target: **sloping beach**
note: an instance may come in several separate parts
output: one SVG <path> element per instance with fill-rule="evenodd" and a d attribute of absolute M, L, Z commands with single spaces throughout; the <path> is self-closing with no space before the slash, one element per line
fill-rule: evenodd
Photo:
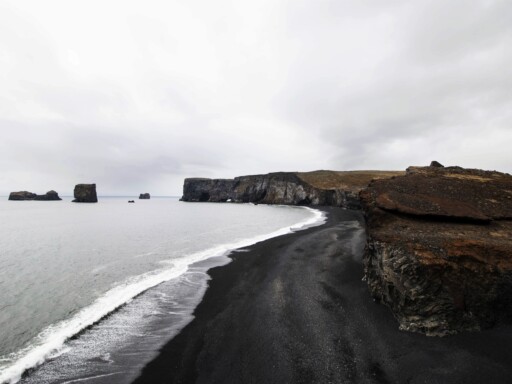
<path fill-rule="evenodd" d="M 386 307 L 373 302 L 363 278 L 362 255 L 365 242 L 363 220 L 361 212 L 334 208 L 322 208 L 329 215 L 326 224 L 299 232 L 271 239 L 232 253 L 233 263 L 209 270 L 212 279 L 203 299 L 195 311 L 195 319 L 162 349 L 157 357 L 147 365 L 135 383 L 414 383 L 508 383 L 512 375 L 512 355 L 508 352 L 512 341 L 512 327 L 504 326 L 481 332 L 438 338 L 398 330 L 398 324 Z"/>

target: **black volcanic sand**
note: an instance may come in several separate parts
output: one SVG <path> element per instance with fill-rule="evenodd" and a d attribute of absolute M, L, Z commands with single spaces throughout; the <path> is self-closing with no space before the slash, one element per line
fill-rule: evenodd
<path fill-rule="evenodd" d="M 512 383 L 512 326 L 503 326 L 483 332 L 440 338 L 432 338 L 417 334 L 399 331 L 397 323 L 387 308 L 373 302 L 362 279 L 362 255 L 364 244 L 361 212 L 332 208 L 327 210 L 329 217 L 325 225 L 262 242 L 232 254 L 233 262 L 226 266 L 210 269 L 212 280 L 203 300 L 195 311 L 195 319 L 164 347 L 156 358 L 147 365 L 135 383 L 350 383 Z"/>

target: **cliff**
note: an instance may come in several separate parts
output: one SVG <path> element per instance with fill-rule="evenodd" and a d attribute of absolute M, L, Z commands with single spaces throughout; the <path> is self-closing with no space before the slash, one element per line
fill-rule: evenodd
<path fill-rule="evenodd" d="M 358 192 L 363 188 L 374 178 L 380 178 L 403 174 L 403 172 L 365 171 L 342 172 L 328 171 L 315 171 L 306 173 L 290 172 L 282 172 L 259 175 L 242 176 L 231 179 L 186 178 L 184 184 L 182 201 L 197 202 L 224 202 L 228 201 L 274 204 L 325 206 L 336 206 L 348 208 L 359 208 Z"/>
<path fill-rule="evenodd" d="M 371 293 L 376 299 L 389 307 L 399 322 L 401 329 L 440 336 L 466 331 L 477 330 L 489 327 L 501 321 L 510 321 L 512 317 L 512 176 L 503 173 L 437 165 L 428 167 L 410 167 L 405 175 L 389 179 L 373 181 L 360 195 L 367 222 L 367 248 L 365 258 L 365 276 Z"/>
<path fill-rule="evenodd" d="M 225 202 L 230 199 L 233 199 L 234 192 L 233 190 L 234 180 L 230 179 L 219 179 L 197 178 L 187 178 L 184 182 L 182 201 L 191 202 Z"/>

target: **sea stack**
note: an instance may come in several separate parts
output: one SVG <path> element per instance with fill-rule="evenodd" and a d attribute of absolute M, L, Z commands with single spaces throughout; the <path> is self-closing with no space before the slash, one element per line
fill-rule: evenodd
<path fill-rule="evenodd" d="M 509 322 L 512 318 L 512 176 L 504 173 L 456 167 L 442 167 L 434 165 L 427 167 L 409 167 L 405 175 L 389 179 L 373 181 L 360 195 L 367 223 L 367 251 L 364 259 L 366 279 L 373 297 L 389 307 L 400 324 L 400 329 L 419 332 L 434 336 L 440 336 L 488 328 L 502 321 Z"/>
<path fill-rule="evenodd" d="M 150 199 L 150 194 L 148 193 L 142 193 L 139 195 L 139 199 Z"/>
<path fill-rule="evenodd" d="M 52 190 L 43 195 L 38 195 L 34 193 L 26 191 L 11 192 L 9 196 L 9 200 L 18 201 L 26 200 L 49 201 L 57 201 L 62 200 L 58 195 L 57 191 Z"/>
<path fill-rule="evenodd" d="M 36 194 L 31 192 L 25 191 L 20 191 L 16 192 L 11 192 L 8 200 L 18 201 L 27 200 L 34 200 L 36 196 Z"/>
<path fill-rule="evenodd" d="M 43 201 L 57 201 L 62 200 L 58 195 L 57 191 L 51 190 L 44 195 L 36 195 L 36 198 L 35 196 L 34 200 Z"/>
<path fill-rule="evenodd" d="M 73 202 L 84 203 L 95 203 L 98 201 L 96 191 L 96 184 L 77 184 L 74 189 L 74 198 Z"/>

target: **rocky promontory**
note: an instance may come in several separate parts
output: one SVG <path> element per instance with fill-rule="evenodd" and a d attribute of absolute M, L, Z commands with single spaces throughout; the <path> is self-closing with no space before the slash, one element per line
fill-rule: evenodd
<path fill-rule="evenodd" d="M 97 197 L 96 188 L 96 184 L 77 184 L 74 189 L 74 198 L 73 202 L 84 203 L 95 203 L 98 201 Z"/>
<path fill-rule="evenodd" d="M 512 317 L 512 176 L 500 172 L 452 167 L 443 167 L 438 163 L 434 163 L 429 167 L 409 167 L 405 175 L 383 180 L 374 180 L 360 195 L 367 222 L 367 249 L 365 257 L 365 277 L 374 298 L 388 306 L 399 322 L 401 329 L 440 336 L 490 327 L 501 321 L 510 321 Z"/>
<path fill-rule="evenodd" d="M 139 195 L 139 199 L 150 199 L 150 194 L 148 193 L 142 193 Z"/>
<path fill-rule="evenodd" d="M 336 206 L 348 208 L 359 208 L 358 194 L 372 179 L 392 176 L 402 174 L 403 172 L 369 171 L 338 172 L 332 171 L 315 171 L 302 173 L 298 172 L 281 172 L 257 175 L 242 176 L 230 179 L 186 178 L 184 184 L 182 201 L 195 202 L 246 202 L 269 204 L 307 205 L 318 206 Z"/>
<path fill-rule="evenodd" d="M 499 322 L 512 320 L 512 176 L 504 173 L 457 167 L 445 167 L 434 160 L 429 167 L 410 167 L 404 172 L 353 171 L 349 172 L 319 171 L 302 173 L 296 172 L 284 172 L 237 177 L 233 179 L 216 179 L 194 178 L 185 180 L 182 200 L 204 202 L 242 202 L 321 206 L 335 206 L 352 209 L 362 208 L 366 218 L 367 244 L 364 261 L 365 275 L 372 296 L 389 307 L 398 321 L 401 329 L 439 336 L 487 328 Z"/>
<path fill-rule="evenodd" d="M 62 200 L 58 195 L 57 191 L 52 190 L 43 195 L 38 195 L 34 193 L 26 191 L 11 192 L 8 200 L 20 201 L 25 200 L 49 201 L 57 201 Z"/>

